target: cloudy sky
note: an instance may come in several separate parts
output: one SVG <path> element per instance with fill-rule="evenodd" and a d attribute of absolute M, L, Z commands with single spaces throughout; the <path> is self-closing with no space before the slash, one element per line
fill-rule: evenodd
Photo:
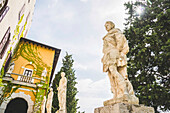
<path fill-rule="evenodd" d="M 128 0 L 37 0 L 36 2 L 32 25 L 30 30 L 28 34 L 28 38 L 46 44 L 53 46 L 62 50 L 56 69 L 56 73 L 61 68 L 62 59 L 65 55 L 66 52 L 73 55 L 74 63 L 74 68 L 76 71 L 76 75 L 78 83 L 77 87 L 79 92 L 77 96 L 79 99 L 79 104 L 80 108 L 79 111 L 84 111 L 87 113 L 93 113 L 95 108 L 103 106 L 103 101 L 113 98 L 110 89 L 110 85 L 109 80 L 107 74 L 102 72 L 102 65 L 101 61 L 102 55 L 102 40 L 103 36 L 107 33 L 104 27 L 105 22 L 109 20 L 113 21 L 117 28 L 124 29 L 123 23 L 125 22 L 124 18 L 126 17 L 125 12 L 124 2 Z"/>

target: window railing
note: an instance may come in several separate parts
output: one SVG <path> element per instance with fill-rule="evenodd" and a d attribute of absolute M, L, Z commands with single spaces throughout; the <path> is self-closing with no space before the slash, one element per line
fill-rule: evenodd
<path fill-rule="evenodd" d="M 18 77 L 19 81 L 24 82 L 30 83 L 34 83 L 34 79 L 31 77 L 23 75 L 24 76 L 20 76 Z"/>

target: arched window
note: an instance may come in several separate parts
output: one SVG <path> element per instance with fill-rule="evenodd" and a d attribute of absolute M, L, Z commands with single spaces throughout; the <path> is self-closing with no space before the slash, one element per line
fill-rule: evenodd
<path fill-rule="evenodd" d="M 23 73 L 20 74 L 24 75 L 20 77 L 17 79 L 23 82 L 32 83 L 34 82 L 34 79 L 32 79 L 33 71 L 35 69 L 33 65 L 32 64 L 32 63 L 25 65 Z"/>
<path fill-rule="evenodd" d="M 9 9 L 8 5 L 7 7 L 8 1 L 9 0 L 0 0 L 0 23 L 8 11 Z"/>
<path fill-rule="evenodd" d="M 0 0 L 0 11 L 7 5 L 8 1 L 9 0 Z"/>
<path fill-rule="evenodd" d="M 10 27 L 9 27 L 6 32 L 3 38 L 0 42 L 0 58 L 1 60 L 4 54 L 5 53 L 10 41 L 9 38 L 10 40 Z"/>
<path fill-rule="evenodd" d="M 32 76 L 33 72 L 33 70 L 31 69 L 25 68 L 23 75 L 30 77 Z"/>

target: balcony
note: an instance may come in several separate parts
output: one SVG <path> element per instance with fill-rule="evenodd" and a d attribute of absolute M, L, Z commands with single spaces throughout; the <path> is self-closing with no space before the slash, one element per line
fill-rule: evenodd
<path fill-rule="evenodd" d="M 6 73 L 6 74 L 3 78 L 4 81 L 11 81 L 11 83 L 21 85 L 33 87 L 35 88 L 36 87 L 36 83 L 44 82 L 43 83 L 46 81 L 43 79 L 39 79 L 41 78 L 27 76 L 19 74 L 13 73 L 9 74 L 11 73 Z"/>

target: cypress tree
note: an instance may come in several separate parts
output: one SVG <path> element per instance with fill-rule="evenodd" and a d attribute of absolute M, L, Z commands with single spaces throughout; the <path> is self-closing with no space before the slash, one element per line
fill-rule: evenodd
<path fill-rule="evenodd" d="M 137 0 L 139 1 L 125 3 L 126 11 L 127 9 L 128 18 L 126 18 L 125 28 L 124 33 L 128 40 L 130 51 L 128 54 L 128 71 L 129 77 L 134 87 L 136 94 L 139 98 L 141 104 L 143 104 L 154 107 L 156 113 L 160 113 L 158 109 L 165 111 L 170 109 L 170 95 L 169 85 L 170 81 L 169 76 L 170 52 L 170 8 L 170 4 L 169 0 Z M 140 16 L 136 11 L 139 5 L 143 11 Z"/>
<path fill-rule="evenodd" d="M 59 84 L 59 82 L 61 78 L 61 72 L 65 72 L 65 75 L 67 79 L 67 94 L 66 101 L 67 113 L 76 113 L 78 108 L 80 107 L 77 107 L 78 101 L 78 99 L 76 99 L 76 95 L 78 92 L 76 87 L 74 86 L 77 84 L 75 74 L 75 70 L 73 68 L 73 64 L 74 60 L 72 59 L 72 55 L 69 55 L 67 52 L 66 55 L 62 61 L 62 65 L 63 65 L 58 73 L 55 75 L 55 79 L 54 79 L 52 87 L 54 92 L 53 101 L 52 105 L 53 107 L 52 113 L 54 113 L 59 109 L 58 94 L 57 88 Z"/>

